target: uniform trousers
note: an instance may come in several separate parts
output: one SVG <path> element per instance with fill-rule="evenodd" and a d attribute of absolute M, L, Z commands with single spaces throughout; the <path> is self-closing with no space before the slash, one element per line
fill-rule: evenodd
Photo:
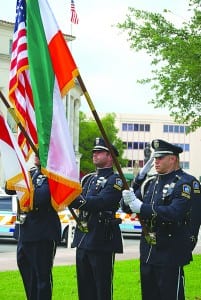
<path fill-rule="evenodd" d="M 140 265 L 141 286 L 142 296 L 142 300 L 185 300 L 184 291 L 184 272 L 182 266 L 159 266 L 142 263 Z"/>
<path fill-rule="evenodd" d="M 113 299 L 113 271 L 115 255 L 113 252 L 98 252 L 77 248 L 76 253 L 76 263 L 77 279 L 79 300 L 109 300 Z"/>
<path fill-rule="evenodd" d="M 51 240 L 42 240 L 40 241 L 23 242 L 19 241 L 18 243 L 17 250 L 17 262 L 18 266 L 23 282 L 26 294 L 28 300 L 52 300 L 52 290 L 53 286 L 52 277 L 52 272 L 53 262 L 56 252 L 56 242 Z"/>

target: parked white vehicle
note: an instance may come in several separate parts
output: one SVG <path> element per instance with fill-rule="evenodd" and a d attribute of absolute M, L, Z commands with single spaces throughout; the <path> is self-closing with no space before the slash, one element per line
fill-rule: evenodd
<path fill-rule="evenodd" d="M 65 244 L 66 247 L 71 248 L 71 244 L 74 236 L 75 226 L 76 228 L 76 222 L 73 217 L 68 208 L 66 208 L 66 209 L 58 213 L 61 222 L 62 234 L 62 243 Z"/>
<path fill-rule="evenodd" d="M 122 219 L 122 223 L 119 225 L 123 236 L 129 236 L 140 235 L 142 231 L 142 227 L 140 223 L 139 219 L 135 213 L 129 214 L 125 213 L 120 209 L 119 209 L 116 214 L 116 218 L 117 217 Z"/>
<path fill-rule="evenodd" d="M 15 195 L 10 195 L 6 194 L 4 190 L 1 187 L 0 190 L 0 237 L 9 237 L 13 238 L 13 235 L 15 226 L 17 211 L 17 196 Z"/>

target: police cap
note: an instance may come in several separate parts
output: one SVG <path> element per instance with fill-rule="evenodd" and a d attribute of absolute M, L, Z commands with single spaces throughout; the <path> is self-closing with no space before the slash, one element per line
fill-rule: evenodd
<path fill-rule="evenodd" d="M 103 138 L 101 137 L 99 137 L 95 139 L 94 143 L 94 147 L 92 151 L 92 152 L 97 151 L 105 151 L 110 152 L 110 151 L 105 142 Z M 118 150 L 116 148 L 113 144 L 110 144 L 116 156 L 120 155 L 119 154 Z"/>
<path fill-rule="evenodd" d="M 183 152 L 183 149 L 180 147 L 167 142 L 163 140 L 157 139 L 156 139 L 152 141 L 152 147 L 155 151 L 154 152 L 154 156 L 155 158 L 164 156 L 169 155 L 174 155 L 179 156 L 179 154 Z"/>

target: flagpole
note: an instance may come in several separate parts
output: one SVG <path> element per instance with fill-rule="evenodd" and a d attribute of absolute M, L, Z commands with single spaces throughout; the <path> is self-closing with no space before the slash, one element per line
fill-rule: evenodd
<path fill-rule="evenodd" d="M 2 100 L 4 104 L 7 108 L 9 112 L 13 118 L 17 125 L 20 129 L 23 134 L 29 143 L 32 149 L 35 153 L 36 154 L 38 155 L 38 150 L 35 146 L 31 139 L 25 130 L 25 129 L 20 122 L 15 113 L 13 109 L 8 102 L 6 98 L 0 89 L 0 97 Z"/>
<path fill-rule="evenodd" d="M 124 188 L 125 189 L 129 190 L 129 187 L 127 182 L 124 176 L 118 160 L 116 157 L 116 156 L 110 142 L 109 141 L 103 126 L 92 101 L 89 94 L 81 77 L 81 75 L 78 75 L 77 79 L 84 94 L 92 113 L 93 113 L 95 119 L 102 135 L 109 150 L 113 158 L 114 163 L 121 178 L 123 182 Z M 136 214 L 138 217 L 142 227 L 142 230 L 146 237 L 148 235 L 148 231 L 144 222 L 141 218 L 140 214 Z"/>

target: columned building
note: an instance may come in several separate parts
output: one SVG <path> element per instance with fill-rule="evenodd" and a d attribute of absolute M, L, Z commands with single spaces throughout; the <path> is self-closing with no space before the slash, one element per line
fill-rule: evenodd
<path fill-rule="evenodd" d="M 80 160 L 81 156 L 79 152 L 79 112 L 81 101 L 82 92 L 79 85 L 76 81 L 75 87 L 72 89 L 70 91 L 63 100 L 64 106 L 66 113 L 66 117 L 69 125 L 69 129 L 72 139 L 75 152 L 77 165 L 80 171 Z M 1 39 L 0 48 L 0 89 L 6 98 L 8 100 L 9 75 L 10 64 L 11 54 L 11 49 L 13 36 L 14 24 L 6 21 L 0 20 L 0 41 Z M 7 120 L 11 128 L 15 126 L 14 122 L 9 114 L 8 115 L 7 109 L 0 99 L 0 110 L 3 114 Z M 0 186 L 4 186 L 4 177 L 2 168 L 0 160 Z M 65 41 L 72 42 L 76 38 L 73 36 L 64 34 Z"/>

